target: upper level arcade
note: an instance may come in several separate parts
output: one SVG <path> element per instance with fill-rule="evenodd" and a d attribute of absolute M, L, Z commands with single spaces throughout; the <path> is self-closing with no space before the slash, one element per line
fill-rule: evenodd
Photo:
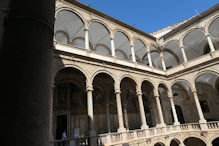
<path fill-rule="evenodd" d="M 205 12 L 189 20 L 160 38 L 156 38 L 124 23 L 100 12 L 75 1 L 61 1 L 56 2 L 55 38 L 54 39 L 55 49 L 61 51 L 72 53 L 72 56 L 77 55 L 86 56 L 86 57 L 117 64 L 163 75 L 170 75 L 216 58 L 219 54 L 217 51 L 219 47 L 219 14 L 218 16 L 219 5 L 217 5 Z"/>

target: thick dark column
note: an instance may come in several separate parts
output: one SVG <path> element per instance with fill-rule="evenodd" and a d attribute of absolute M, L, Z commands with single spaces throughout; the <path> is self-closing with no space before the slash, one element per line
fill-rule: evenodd
<path fill-rule="evenodd" d="M 51 101 L 52 90 L 51 86 L 52 68 L 53 33 L 54 19 L 55 0 L 10 0 L 10 10 L 7 18 L 5 22 L 5 28 L 2 45 L 0 49 L 0 82 L 1 86 L 0 105 L 0 113 L 1 145 L 9 146 L 13 145 L 20 146 L 49 146 L 49 124 Z"/>

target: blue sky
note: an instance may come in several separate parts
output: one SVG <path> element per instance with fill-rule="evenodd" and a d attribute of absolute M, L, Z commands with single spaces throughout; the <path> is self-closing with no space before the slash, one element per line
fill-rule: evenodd
<path fill-rule="evenodd" d="M 215 5 L 219 3 L 219 0 L 77 0 L 86 5 L 93 3 L 89 6 L 104 13 L 130 25 L 147 33 L 150 33 L 168 26 L 184 20 L 196 15 L 195 8 L 199 14 Z"/>

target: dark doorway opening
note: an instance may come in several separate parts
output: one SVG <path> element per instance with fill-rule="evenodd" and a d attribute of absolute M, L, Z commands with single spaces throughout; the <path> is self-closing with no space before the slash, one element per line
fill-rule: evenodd
<path fill-rule="evenodd" d="M 62 134 L 64 130 L 67 130 L 67 115 L 57 115 L 57 122 L 56 126 L 57 124 L 56 129 L 56 138 L 57 140 L 62 139 Z"/>

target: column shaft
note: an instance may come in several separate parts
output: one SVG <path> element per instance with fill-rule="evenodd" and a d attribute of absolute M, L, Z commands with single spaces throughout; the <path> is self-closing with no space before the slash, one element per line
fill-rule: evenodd
<path fill-rule="evenodd" d="M 164 124 L 164 120 L 161 106 L 159 96 L 157 96 L 155 97 L 158 111 L 159 118 L 160 120 L 160 124 L 163 125 Z"/>
<path fill-rule="evenodd" d="M 146 121 L 145 110 L 144 111 L 144 106 L 142 98 L 142 93 L 138 93 L 138 97 L 140 112 L 142 124 L 141 128 L 144 129 L 148 128 Z"/>
<path fill-rule="evenodd" d="M 88 29 L 85 29 L 85 49 L 89 50 L 90 49 L 89 44 L 89 34 Z"/>
<path fill-rule="evenodd" d="M 118 117 L 119 125 L 118 132 L 124 132 L 125 131 L 123 119 L 122 107 L 120 95 L 120 91 L 117 91 L 116 94 L 117 108 Z"/>
<path fill-rule="evenodd" d="M 162 65 L 164 72 L 166 69 L 166 65 L 165 65 L 163 53 L 161 51 L 160 56 L 160 57 Z"/>
<path fill-rule="evenodd" d="M 179 47 L 181 48 L 181 52 L 183 57 L 184 63 L 187 62 L 187 57 L 185 53 L 184 47 L 182 46 L 183 47 Z"/>
<path fill-rule="evenodd" d="M 151 67 L 153 67 L 152 61 L 151 58 L 150 52 L 147 53 L 149 65 Z"/>
<path fill-rule="evenodd" d="M 48 146 L 50 137 L 49 132 L 50 126 L 50 117 L 52 102 L 51 103 L 52 93 L 52 87 L 51 83 L 52 79 L 53 37 L 54 29 L 53 31 L 54 24 L 55 4 L 55 0 L 21 0 L 23 1 L 15 0 L 11 0 L 9 8 L 10 8 L 4 23 L 4 32 L 0 48 L 0 64 L 1 68 L 0 77 L 2 95 L 4 95 L 0 103 L 1 122 L 0 126 L 1 132 L 1 139 L 4 139 L 1 145 L 9 146 L 13 145 Z"/>
<path fill-rule="evenodd" d="M 205 123 L 206 121 L 204 118 L 204 117 L 200 104 L 197 93 L 197 91 L 193 91 L 193 94 L 195 102 L 199 116 L 200 120 L 199 122 L 201 123 Z"/>
<path fill-rule="evenodd" d="M 112 56 L 116 56 L 115 53 L 115 47 L 114 42 L 114 38 L 111 38 L 111 54 Z"/>
<path fill-rule="evenodd" d="M 131 47 L 132 61 L 135 62 L 136 62 L 136 59 L 134 50 L 134 46 L 133 45 L 129 46 Z"/>
<path fill-rule="evenodd" d="M 176 111 L 173 99 L 173 97 L 169 97 L 170 102 L 173 115 L 174 119 L 174 125 L 178 125 L 181 123 L 179 123 Z"/>
<path fill-rule="evenodd" d="M 93 110 L 93 103 L 92 90 L 87 90 L 87 103 L 88 117 L 89 128 L 89 132 L 90 136 L 94 136 L 92 133 L 94 129 L 93 125 L 94 121 Z"/>
<path fill-rule="evenodd" d="M 208 42 L 211 52 L 214 52 L 215 50 L 214 46 L 211 39 L 209 35 L 206 35 L 206 37 L 208 41 Z"/>

